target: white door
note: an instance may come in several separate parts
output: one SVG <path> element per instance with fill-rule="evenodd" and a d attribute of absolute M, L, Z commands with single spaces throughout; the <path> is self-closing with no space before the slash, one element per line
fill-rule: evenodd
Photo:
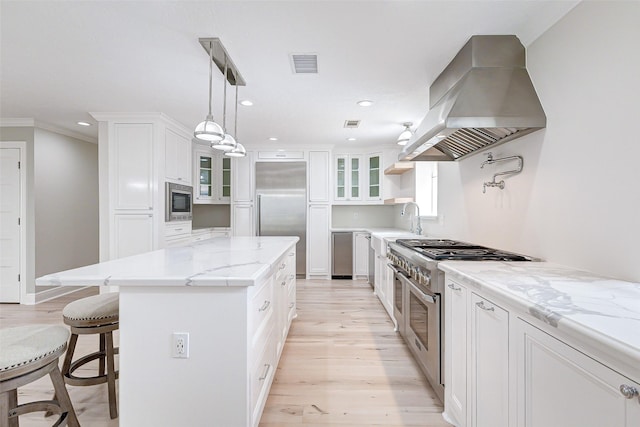
<path fill-rule="evenodd" d="M 21 251 L 20 242 L 20 199 L 21 195 L 19 162 L 20 158 L 20 151 L 16 148 L 2 148 L 0 152 L 0 302 L 11 302 L 16 303 L 20 302 L 20 282 L 19 278 L 20 268 L 20 255 Z"/>

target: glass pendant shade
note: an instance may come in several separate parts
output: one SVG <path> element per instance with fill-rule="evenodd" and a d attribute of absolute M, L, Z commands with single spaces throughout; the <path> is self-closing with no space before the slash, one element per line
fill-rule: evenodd
<path fill-rule="evenodd" d="M 246 156 L 246 150 L 242 144 L 240 143 L 236 143 L 236 147 L 235 148 L 224 153 L 226 156 L 233 157 L 242 157 Z"/>
<path fill-rule="evenodd" d="M 236 147 L 236 142 L 233 136 L 227 133 L 224 134 L 224 139 L 212 143 L 212 148 L 225 151 L 231 150 Z"/>
<path fill-rule="evenodd" d="M 221 126 L 216 123 L 211 115 L 208 115 L 204 121 L 197 125 L 194 132 L 194 136 L 198 139 L 209 142 L 214 142 L 222 140 L 224 137 L 224 132 Z"/>
<path fill-rule="evenodd" d="M 407 144 L 410 139 L 412 135 L 412 133 L 409 127 L 410 125 L 405 124 L 405 129 L 399 136 L 397 142 L 397 144 L 403 146 Z"/>

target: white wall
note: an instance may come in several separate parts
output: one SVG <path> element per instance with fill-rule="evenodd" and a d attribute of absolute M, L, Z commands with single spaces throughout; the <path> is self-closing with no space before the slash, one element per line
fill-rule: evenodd
<path fill-rule="evenodd" d="M 479 154 L 456 163 L 439 163 L 439 210 L 443 217 L 438 221 L 425 221 L 427 234 L 440 237 L 451 237 L 537 256 L 547 260 L 627 280 L 640 281 L 640 139 L 634 128 L 640 118 L 640 56 L 637 51 L 640 40 L 640 2 L 582 2 L 527 48 L 528 69 L 547 115 L 548 122 L 546 129 L 493 149 L 494 157 L 521 154 L 525 160 L 523 173 L 507 180 L 505 190 L 490 188 L 482 195 L 482 183 L 491 179 L 492 169 L 479 169 L 485 154 Z"/>
<path fill-rule="evenodd" d="M 94 144 L 44 130 L 35 128 L 34 168 L 35 226 L 35 273 L 36 277 L 55 272 L 98 262 L 98 146 Z"/>

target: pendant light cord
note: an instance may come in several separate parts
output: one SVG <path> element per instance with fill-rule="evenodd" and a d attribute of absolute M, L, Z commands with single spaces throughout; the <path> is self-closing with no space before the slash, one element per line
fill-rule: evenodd
<path fill-rule="evenodd" d="M 235 85 L 235 114 L 234 121 L 235 119 L 234 129 L 234 136 L 237 141 L 237 128 L 238 108 L 238 86 L 237 75 L 236 77 L 234 73 Z"/>

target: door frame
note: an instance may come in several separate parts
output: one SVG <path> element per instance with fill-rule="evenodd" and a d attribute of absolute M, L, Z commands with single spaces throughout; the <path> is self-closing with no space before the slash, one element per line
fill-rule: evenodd
<path fill-rule="evenodd" d="M 20 295 L 19 304 L 34 304 L 34 294 L 29 298 L 25 284 L 27 280 L 27 225 L 26 221 L 27 205 L 27 183 L 26 181 L 28 165 L 26 161 L 26 153 L 27 145 L 26 141 L 0 141 L 0 149 L 19 149 L 20 174 L 20 213 L 21 223 L 19 235 L 20 243 L 20 259 L 19 263 L 20 285 Z"/>

